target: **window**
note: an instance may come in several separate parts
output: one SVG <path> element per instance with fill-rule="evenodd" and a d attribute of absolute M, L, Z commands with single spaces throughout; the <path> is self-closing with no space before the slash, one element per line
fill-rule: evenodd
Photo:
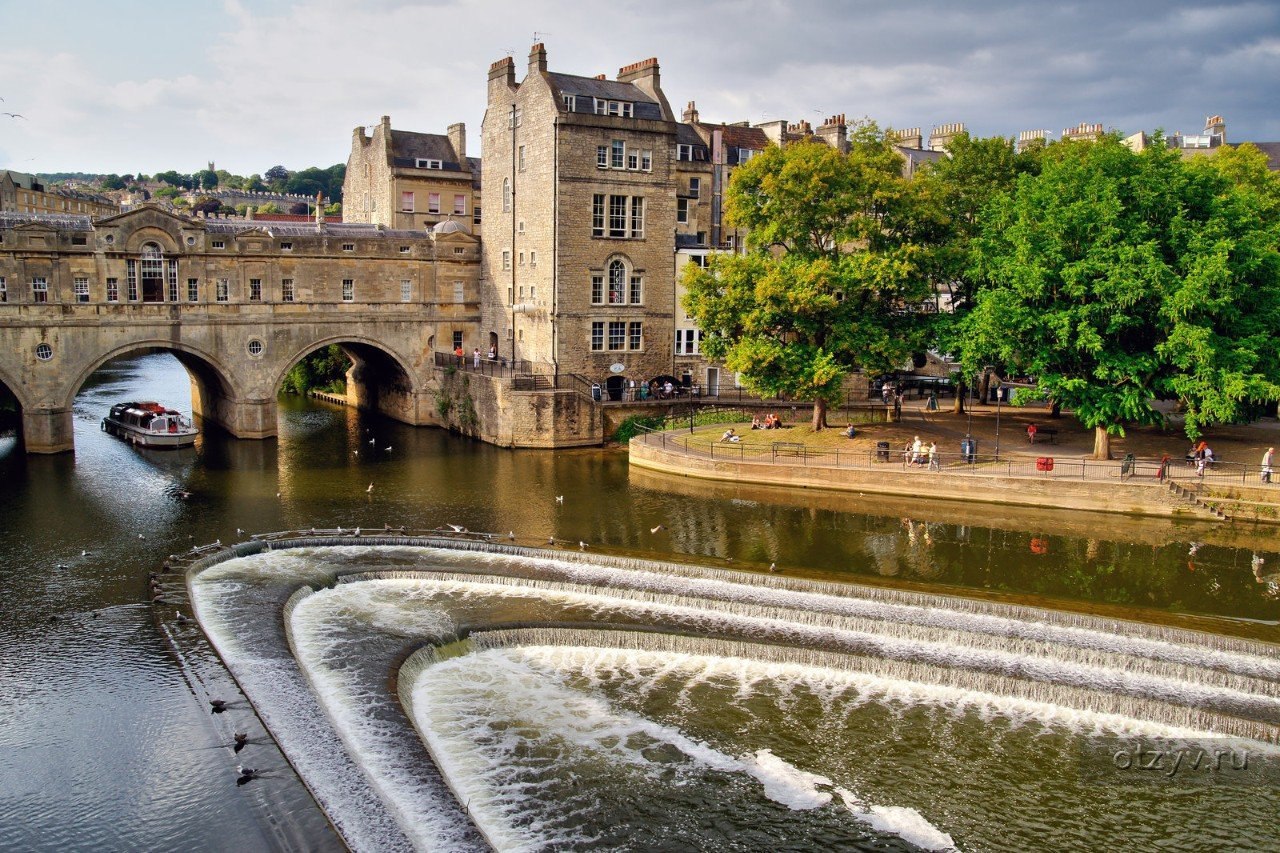
<path fill-rule="evenodd" d="M 677 198 L 677 223 L 688 224 L 689 220 L 689 200 L 685 198 Z"/>
<path fill-rule="evenodd" d="M 346 302 L 350 302 L 354 301 L 354 279 L 342 279 L 342 300 Z"/>
<path fill-rule="evenodd" d="M 247 350 L 250 355 L 255 358 L 261 356 L 265 348 L 264 343 L 258 339 L 253 339 L 248 342 Z"/>
<path fill-rule="evenodd" d="M 224 303 L 229 302 L 229 280 L 224 278 L 222 279 L 217 279 L 215 287 L 216 291 L 215 297 L 217 302 Z"/>
<path fill-rule="evenodd" d="M 518 266 L 524 266 L 525 262 L 525 253 L 523 250 L 518 253 Z"/>
<path fill-rule="evenodd" d="M 211 247 L 214 249 L 225 249 L 225 242 L 221 240 L 215 240 L 211 242 Z"/>
<path fill-rule="evenodd" d="M 643 341 L 642 322 L 637 321 L 629 322 L 629 349 L 636 351 L 641 350 Z"/>
<path fill-rule="evenodd" d="M 738 163 L 741 164 L 748 162 L 757 152 L 753 149 L 741 148 L 739 151 Z"/>
<path fill-rule="evenodd" d="M 453 301 L 456 303 L 461 303 L 465 301 L 465 288 L 464 281 L 460 280 L 453 280 Z"/>
<path fill-rule="evenodd" d="M 566 110 L 570 112 L 576 111 L 576 95 L 564 94 L 562 97 L 562 101 Z"/>
<path fill-rule="evenodd" d="M 413 212 L 415 208 L 415 193 L 411 191 L 403 191 L 401 194 L 401 210 L 404 212 Z"/>
<path fill-rule="evenodd" d="M 519 145 L 517 151 L 518 171 L 525 171 L 525 167 L 526 163 L 525 158 L 525 146 Z"/>
<path fill-rule="evenodd" d="M 399 246 L 399 254 L 409 254 L 412 247 L 405 245 L 401 245 L 403 246 Z"/>
<path fill-rule="evenodd" d="M 536 285 L 529 285 L 529 297 L 530 301 L 534 301 L 536 298 Z"/>
<path fill-rule="evenodd" d="M 172 258 L 167 260 L 167 295 L 169 303 L 175 303 L 179 301 L 179 294 L 177 270 L 177 260 Z"/>
<path fill-rule="evenodd" d="M 434 214 L 440 214 L 440 204 L 441 194 L 437 192 L 429 193 L 428 212 Z"/>
<path fill-rule="evenodd" d="M 608 265 L 608 277 L 609 281 L 608 302 L 612 305 L 626 304 L 626 268 L 624 262 L 615 259 Z"/>
<path fill-rule="evenodd" d="M 515 127 L 520 127 L 522 122 L 522 111 L 517 108 L 513 108 L 508 115 L 508 125 L 509 129 Z"/>
<path fill-rule="evenodd" d="M 106 300 L 109 302 L 119 302 L 119 287 L 117 278 L 106 278 Z"/>
<path fill-rule="evenodd" d="M 694 255 L 690 256 L 690 262 L 704 269 L 709 268 L 709 259 L 707 255 L 703 254 L 704 255 Z"/>
<path fill-rule="evenodd" d="M 530 267 L 537 267 L 537 251 L 530 251 Z"/>
<path fill-rule="evenodd" d="M 608 324 L 608 350 L 621 350 L 625 349 L 626 343 L 626 331 L 627 323 L 623 321 L 610 321 Z"/>
<path fill-rule="evenodd" d="M 612 168 L 619 169 L 624 168 L 625 150 L 625 143 L 621 140 L 613 140 L 611 144 L 611 157 L 610 164 Z"/>
<path fill-rule="evenodd" d="M 73 235 L 71 238 L 71 244 L 75 246 L 83 246 L 87 245 L 87 237 L 80 235 Z M 78 209 L 83 210 L 83 204 L 78 205 Z"/>
<path fill-rule="evenodd" d="M 198 302 L 199 298 L 198 279 L 194 278 L 187 278 L 187 301 L 193 303 Z"/>
<path fill-rule="evenodd" d="M 510 179 L 504 177 L 502 185 L 502 208 L 503 212 L 510 212 L 511 208 L 511 188 Z"/>
<path fill-rule="evenodd" d="M 477 225 L 481 225 L 482 214 L 482 210 L 480 206 L 473 206 L 473 224 Z"/>
<path fill-rule="evenodd" d="M 698 198 L 700 195 L 700 177 L 690 177 L 689 182 L 689 196 L 693 198 Z"/>
<path fill-rule="evenodd" d="M 609 199 L 609 237 L 616 238 L 625 238 L 627 234 L 627 197 L 620 195 L 611 195 Z"/>
<path fill-rule="evenodd" d="M 596 237 L 604 237 L 605 233 L 604 194 L 593 194 L 592 221 L 592 235 Z"/>
<path fill-rule="evenodd" d="M 401 302 L 410 302 L 412 298 L 412 281 L 408 279 L 402 279 L 400 282 L 400 298 Z"/>
<path fill-rule="evenodd" d="M 465 215 L 466 209 L 466 196 L 462 194 L 454 194 L 453 213 L 456 215 Z"/>
<path fill-rule="evenodd" d="M 634 113 L 634 104 L 630 102 L 602 99 L 603 98 L 594 98 L 594 113 L 602 115 L 608 115 L 624 117 L 632 117 Z"/>
<path fill-rule="evenodd" d="M 129 302 L 138 301 L 139 295 L 137 268 L 136 261 L 131 259 L 127 261 L 127 298 Z"/>
<path fill-rule="evenodd" d="M 349 252 L 353 252 L 355 249 L 355 243 L 343 243 L 342 246 L 342 251 Z"/>
<path fill-rule="evenodd" d="M 599 145 L 597 148 L 597 168 L 608 168 L 609 162 L 609 146 L 605 145 Z"/>
<path fill-rule="evenodd" d="M 523 220 L 519 220 L 517 224 L 517 234 L 524 234 L 525 230 L 525 223 Z"/>
<path fill-rule="evenodd" d="M 280 251 L 292 251 L 293 247 L 292 242 L 280 242 Z"/>
<path fill-rule="evenodd" d="M 454 247 L 453 252 L 454 256 L 461 256 L 465 254 L 465 249 L 462 247 Z"/>
<path fill-rule="evenodd" d="M 677 160 L 684 161 L 693 161 L 693 146 L 688 144 L 677 144 Z"/>
<path fill-rule="evenodd" d="M 698 354 L 700 348 L 701 332 L 695 329 L 676 329 L 675 336 L 675 355 L 693 355 Z"/>
<path fill-rule="evenodd" d="M 75 277 L 73 280 L 73 288 L 76 301 L 81 303 L 85 303 L 89 302 L 89 281 L 87 277 Z"/>
<path fill-rule="evenodd" d="M 295 301 L 294 278 L 282 279 L 281 286 L 281 302 L 291 303 Z"/>
<path fill-rule="evenodd" d="M 501 266 L 502 270 L 511 270 L 511 254 L 510 250 L 503 250 L 501 254 Z"/>
<path fill-rule="evenodd" d="M 593 194 L 592 233 L 594 237 L 625 238 L 644 238 L 644 198 L 639 196 L 631 197 L 620 195 L 608 195 L 608 229 L 605 228 L 605 194 Z"/>
<path fill-rule="evenodd" d="M 643 238 L 644 234 L 644 198 L 636 196 L 631 198 L 631 231 L 630 236 L 634 238 Z"/>
<path fill-rule="evenodd" d="M 463 345 L 463 332 L 459 330 L 452 332 L 453 349 L 455 350 Z"/>
<path fill-rule="evenodd" d="M 652 170 L 652 151 L 647 149 L 641 152 L 641 169 L 647 172 Z"/>
<path fill-rule="evenodd" d="M 250 291 L 249 294 L 249 300 L 252 302 L 258 302 L 262 301 L 262 290 L 261 279 L 251 278 L 249 284 Z"/>
<path fill-rule="evenodd" d="M 591 341 L 590 348 L 594 351 L 602 351 L 604 348 L 604 323 L 600 321 L 591 323 Z"/>
<path fill-rule="evenodd" d="M 637 170 L 639 167 L 639 151 L 634 149 L 627 151 L 627 168 L 630 170 Z"/>
<path fill-rule="evenodd" d="M 603 304 L 604 282 L 604 276 L 597 274 L 591 276 L 591 303 L 596 305 Z"/>
<path fill-rule="evenodd" d="M 437 159 L 417 158 L 415 160 L 415 167 L 423 169 L 433 169 L 437 170 L 442 169 L 442 161 Z"/>
<path fill-rule="evenodd" d="M 643 303 L 643 276 L 633 275 L 630 278 L 630 289 L 629 296 L 631 304 L 638 305 Z"/>
<path fill-rule="evenodd" d="M 42 361 L 48 361 L 52 359 L 53 355 L 52 347 L 46 343 L 41 343 L 36 346 L 35 353 L 37 358 Z"/>
<path fill-rule="evenodd" d="M 4 303 L 7 302 L 7 285 L 5 277 L 0 276 L 0 303 Z"/>

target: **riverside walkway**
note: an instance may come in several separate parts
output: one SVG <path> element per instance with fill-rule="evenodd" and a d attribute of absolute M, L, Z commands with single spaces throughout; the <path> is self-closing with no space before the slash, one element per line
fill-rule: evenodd
<path fill-rule="evenodd" d="M 985 410 L 968 422 L 957 416 L 907 412 L 903 423 L 859 426 L 857 439 L 840 446 L 841 430 L 824 431 L 818 444 L 808 427 L 743 433 L 741 425 L 723 423 L 643 433 L 630 441 L 630 464 L 652 470 L 705 479 L 985 503 L 1114 512 L 1132 515 L 1179 517 L 1225 522 L 1234 520 L 1280 524 L 1280 484 L 1262 482 L 1260 465 L 1225 459 L 1202 471 L 1186 463 L 1183 452 L 1156 452 L 1137 430 L 1118 442 L 1122 459 L 1094 460 L 1081 447 L 1081 437 L 1093 435 L 1062 420 L 1060 444 L 1027 443 L 1024 421 L 1034 423 L 1038 413 L 1005 411 L 1005 452 L 962 454 L 956 430 L 972 429 L 981 447 L 994 448 L 990 433 L 993 423 Z M 938 441 L 938 465 L 910 464 L 904 448 L 916 432 L 926 444 Z M 1222 438 L 1220 448 L 1243 444 L 1235 455 L 1254 457 L 1257 443 L 1275 439 L 1274 430 L 1264 426 L 1258 434 L 1239 439 Z M 726 426 L 736 425 L 744 441 L 726 442 L 719 440 Z M 1151 438 L 1181 446 L 1179 437 L 1162 434 Z"/>

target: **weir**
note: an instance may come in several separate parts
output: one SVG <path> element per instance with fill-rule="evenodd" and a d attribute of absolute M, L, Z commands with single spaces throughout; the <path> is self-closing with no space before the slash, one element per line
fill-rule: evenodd
<path fill-rule="evenodd" d="M 1280 654 L 1268 644 L 1164 627 L 939 595 L 781 578 L 671 563 L 519 547 L 472 538 L 334 533 L 330 535 L 273 535 L 197 558 L 189 581 L 201 622 L 285 749 L 328 756 L 295 762 L 334 822 L 357 850 L 394 824 L 395 847 L 445 849 L 524 846 L 540 832 L 570 847 L 583 838 L 611 838 L 595 819 L 619 807 L 618 827 L 654 831 L 622 792 L 648 790 L 660 774 L 674 771 L 687 787 L 660 785 L 649 795 L 655 803 L 681 789 L 690 797 L 722 773 L 734 780 L 729 799 L 758 826 L 837 845 L 842 837 L 899 838 L 938 847 L 949 845 L 952 827 L 938 823 L 938 805 L 923 807 L 933 787 L 862 791 L 857 768 L 811 746 L 783 758 L 769 733 L 846 721 L 855 739 L 883 737 L 884 724 L 864 721 L 884 713 L 931 716 L 928 728 L 898 734 L 906 743 L 939 726 L 976 749 L 986 738 L 970 719 L 1005 720 L 1013 740 L 1029 721 L 1065 744 L 1086 743 L 1099 733 L 1203 739 L 1245 737 L 1260 754 L 1280 755 Z M 742 725 L 716 722 L 723 715 L 771 721 L 744 742 Z M 554 764 L 591 777 L 583 790 L 539 762 L 552 754 Z M 292 669 L 288 678 L 273 670 L 270 685 L 254 667 L 264 659 Z M 1076 792 L 1070 778 L 1035 782 Z M 337 783 L 333 768 L 342 762 L 356 774 Z M 594 776 L 600 761 L 615 767 L 615 778 Z M 968 825 L 960 835 L 980 839 L 985 829 Z M 252 621 L 277 626 L 243 636 Z M 806 802 L 800 814 L 778 804 Z"/>

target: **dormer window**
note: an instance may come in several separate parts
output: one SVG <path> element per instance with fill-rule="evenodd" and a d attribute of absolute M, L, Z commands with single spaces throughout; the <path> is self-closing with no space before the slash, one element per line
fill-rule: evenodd
<path fill-rule="evenodd" d="M 693 161 L 693 146 L 688 144 L 677 144 L 677 160 L 682 161 Z"/>
<path fill-rule="evenodd" d="M 630 102 L 595 98 L 594 101 L 594 110 L 595 114 L 616 116 L 629 118 L 634 116 L 634 104 Z"/>
<path fill-rule="evenodd" d="M 442 161 L 435 159 L 417 158 L 415 161 L 415 167 L 422 169 L 433 169 L 438 170 L 442 169 Z"/>
<path fill-rule="evenodd" d="M 576 96 L 569 94 L 562 95 L 562 100 L 566 110 L 570 112 L 576 111 Z"/>

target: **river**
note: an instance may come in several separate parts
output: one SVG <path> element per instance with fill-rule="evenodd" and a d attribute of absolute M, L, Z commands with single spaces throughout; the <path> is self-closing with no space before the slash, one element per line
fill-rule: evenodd
<path fill-rule="evenodd" d="M 99 431 L 99 421 L 114 401 L 151 398 L 190 411 L 189 379 L 169 355 L 150 354 L 109 363 L 91 377 L 75 401 L 76 453 L 28 458 L 10 437 L 0 437 L 0 609 L 0 847 L 25 850 L 338 848 L 340 843 L 295 781 L 283 780 L 284 796 L 266 786 L 237 786 L 228 726 L 204 701 L 223 674 L 211 652 L 173 632 L 170 604 L 153 604 L 147 574 L 194 544 L 236 541 L 251 532 L 317 527 L 433 529 L 449 524 L 515 536 L 520 544 L 567 543 L 593 551 L 758 570 L 775 562 L 785 575 L 963 595 L 1186 627 L 1274 642 L 1279 641 L 1276 572 L 1280 564 L 1273 534 L 1059 513 L 1013 513 L 1008 509 L 939 506 L 745 487 L 715 486 L 629 471 L 624 453 L 615 450 L 511 451 L 430 429 L 409 428 L 374 415 L 293 398 L 282 398 L 277 441 L 237 441 L 210 429 L 191 450 L 141 452 Z"/>

